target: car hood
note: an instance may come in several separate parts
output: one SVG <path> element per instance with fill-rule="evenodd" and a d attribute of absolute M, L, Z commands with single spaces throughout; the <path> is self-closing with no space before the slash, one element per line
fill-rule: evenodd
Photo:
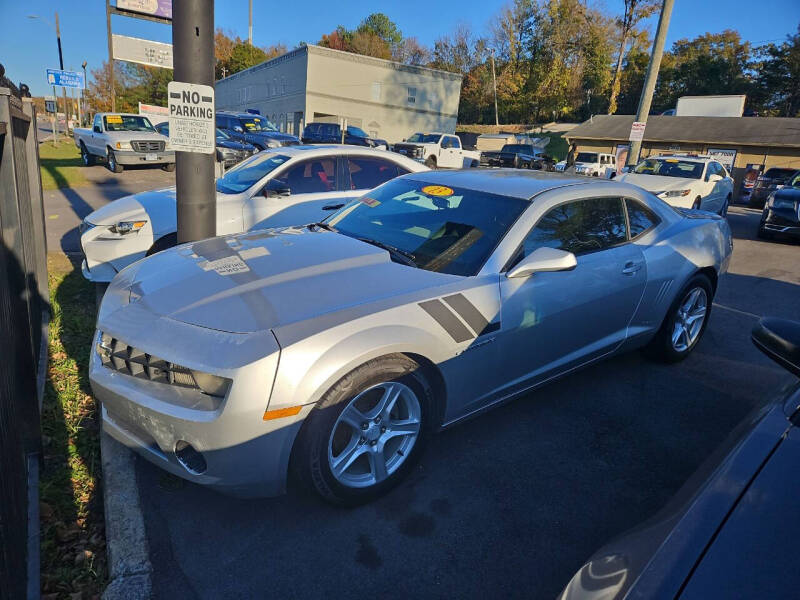
<path fill-rule="evenodd" d="M 141 193 L 123 197 L 113 201 L 88 215 L 85 220 L 94 225 L 112 225 L 122 221 L 141 219 L 152 219 L 154 215 L 165 210 L 170 205 L 175 212 L 176 195 L 175 186 Z"/>
<path fill-rule="evenodd" d="M 248 143 L 244 143 L 218 138 L 216 140 L 216 147 L 237 150 L 251 150 L 255 147 Z"/>
<path fill-rule="evenodd" d="M 388 253 L 374 246 L 337 233 L 296 228 L 252 231 L 185 244 L 156 254 L 135 264 L 135 275 L 131 278 L 130 301 L 138 311 L 145 310 L 155 315 L 210 329 L 235 333 L 248 333 L 272 329 L 322 315 L 456 281 L 464 278 L 410 267 L 392 262 Z"/>
<path fill-rule="evenodd" d="M 276 140 L 284 142 L 287 141 L 297 141 L 297 138 L 295 136 L 276 131 L 275 132 L 269 131 L 261 131 L 255 132 L 249 131 L 251 132 L 245 132 L 246 134 L 255 138 L 259 138 L 267 140 Z"/>
<path fill-rule="evenodd" d="M 695 184 L 698 180 L 686 178 L 662 176 L 631 173 L 627 173 L 620 177 L 619 181 L 636 185 L 650 192 L 661 192 L 671 190 L 677 190 L 688 189 Z"/>

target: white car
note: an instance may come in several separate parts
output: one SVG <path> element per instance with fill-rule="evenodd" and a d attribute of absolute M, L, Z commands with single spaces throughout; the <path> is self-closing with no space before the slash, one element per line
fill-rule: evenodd
<path fill-rule="evenodd" d="M 608 178 L 613 178 L 616 173 L 616 156 L 612 154 L 592 152 L 579 152 L 575 159 L 574 170 L 575 174 L 589 176 Z"/>
<path fill-rule="evenodd" d="M 481 153 L 477 151 L 467 150 L 462 147 L 461 140 L 456 135 L 441 133 L 423 133 L 417 132 L 403 142 L 394 144 L 393 151 L 424 163 L 431 168 L 454 168 L 459 169 L 479 166 Z"/>
<path fill-rule="evenodd" d="M 721 163 L 707 156 L 667 155 L 646 158 L 639 163 L 634 170 L 621 176 L 621 181 L 637 185 L 658 196 L 673 206 L 680 208 L 688 208 L 705 210 L 725 216 L 733 195 L 733 180 Z"/>
<path fill-rule="evenodd" d="M 330 145 L 326 146 L 291 146 L 265 150 L 238 164 L 217 180 L 216 235 L 241 232 L 257 227 L 279 227 L 305 224 L 320 221 L 352 200 L 383 183 L 400 175 L 429 170 L 423 164 L 397 154 L 357 146 Z M 80 241 L 83 254 L 82 273 L 88 280 L 99 283 L 110 282 L 121 269 L 142 258 L 175 245 L 177 241 L 177 216 L 175 187 L 127 195 L 89 214 L 81 225 Z"/>

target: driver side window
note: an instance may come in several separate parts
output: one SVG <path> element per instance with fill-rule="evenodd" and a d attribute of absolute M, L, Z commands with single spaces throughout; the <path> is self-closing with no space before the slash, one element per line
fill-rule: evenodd
<path fill-rule="evenodd" d="M 517 262 L 537 249 L 543 247 L 555 248 L 571 252 L 577 256 L 607 249 L 627 241 L 627 225 L 622 200 L 618 198 L 593 198 L 566 203 L 553 208 L 542 217 L 524 240 L 521 251 L 513 262 Z"/>

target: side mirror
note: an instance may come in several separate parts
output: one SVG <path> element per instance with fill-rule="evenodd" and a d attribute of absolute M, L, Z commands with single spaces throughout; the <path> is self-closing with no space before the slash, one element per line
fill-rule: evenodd
<path fill-rule="evenodd" d="M 560 271 L 573 270 L 577 265 L 577 261 L 574 254 L 563 250 L 546 247 L 540 247 L 523 259 L 510 270 L 507 274 L 508 278 L 528 277 L 536 272 Z"/>
<path fill-rule="evenodd" d="M 287 185 L 277 180 L 272 180 L 263 188 L 262 193 L 265 198 L 270 198 L 287 197 L 291 195 L 291 190 Z"/>
<path fill-rule="evenodd" d="M 237 125 L 233 127 L 233 130 L 238 133 L 243 133 L 243 131 L 244 131 L 242 127 Z"/>
<path fill-rule="evenodd" d="M 755 346 L 770 358 L 796 376 L 800 378 L 800 322 L 767 317 L 761 319 L 752 330 L 751 338 Z"/>
<path fill-rule="evenodd" d="M 716 174 L 711 174 L 707 175 L 706 180 L 708 182 L 716 182 L 721 180 L 722 178 L 720 175 Z"/>
<path fill-rule="evenodd" d="M 93 131 L 97 133 L 102 133 L 100 126 L 95 125 L 93 128 Z"/>

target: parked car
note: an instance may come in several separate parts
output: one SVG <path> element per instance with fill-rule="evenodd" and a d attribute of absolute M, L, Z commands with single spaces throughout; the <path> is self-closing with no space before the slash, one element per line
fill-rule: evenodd
<path fill-rule="evenodd" d="M 395 152 L 425 163 L 430 168 L 438 168 L 445 167 L 458 169 L 468 167 L 478 167 L 480 162 L 480 152 L 462 149 L 460 140 L 457 136 L 443 133 L 418 133 L 414 134 L 403 142 L 394 144 L 393 148 Z"/>
<path fill-rule="evenodd" d="M 772 193 L 788 184 L 795 176 L 800 173 L 797 169 L 791 168 L 774 167 L 767 169 L 765 173 L 757 178 L 749 195 L 748 204 L 752 207 L 763 208 L 767 199 Z"/>
<path fill-rule="evenodd" d="M 485 151 L 480 153 L 480 165 L 488 167 L 499 167 L 514 168 L 535 169 L 549 171 L 555 170 L 555 161 L 549 156 L 543 153 L 541 148 L 528 144 L 505 144 L 500 151 Z"/>
<path fill-rule="evenodd" d="M 565 160 L 560 160 L 562 161 L 558 161 L 555 165 L 555 171 L 559 172 L 563 172 L 566 170 L 567 166 L 567 161 Z"/>
<path fill-rule="evenodd" d="M 800 171 L 785 185 L 771 193 L 764 207 L 758 231 L 758 237 L 767 239 L 777 236 L 793 237 L 800 240 Z"/>
<path fill-rule="evenodd" d="M 348 202 L 390 179 L 406 173 L 427 170 L 423 165 L 400 156 L 376 150 L 351 146 L 312 147 L 290 146 L 265 151 L 254 155 L 230 169 L 217 182 L 216 233 L 223 234 L 243 231 L 257 226 L 270 227 L 300 225 L 321 220 Z M 84 257 L 82 268 L 84 277 L 95 282 L 109 282 L 121 270 L 133 262 L 177 244 L 177 221 L 175 187 L 133 194 L 116 200 L 87 215 L 81 226 L 80 244 Z"/>
<path fill-rule="evenodd" d="M 304 128 L 301 138 L 302 143 L 307 144 L 338 144 L 342 143 L 342 134 L 341 125 L 334 123 L 310 123 Z M 346 129 L 344 140 L 344 144 L 362 146 L 385 150 L 389 148 L 388 142 L 382 139 L 372 138 L 364 131 L 359 127 L 348 125 Z"/>
<path fill-rule="evenodd" d="M 797 467 L 800 462 L 800 383 L 796 380 L 785 388 L 778 399 L 758 407 L 730 436 L 658 515 L 600 550 L 578 571 L 560 595 L 560 600 L 615 600 L 641 598 L 794 598 L 800 585 L 800 571 L 796 567 L 796 542 L 800 534 L 800 521 L 797 517 L 797 500 L 800 495 L 800 480 L 797 476 Z M 753 332 L 753 341 L 766 355 L 800 378 L 800 323 L 778 319 L 762 319 Z"/>
<path fill-rule="evenodd" d="M 575 156 L 574 170 L 575 174 L 589 176 L 607 178 L 612 178 L 616 176 L 616 156 L 612 154 L 593 152 L 580 152 Z"/>
<path fill-rule="evenodd" d="M 175 155 L 169 144 L 169 140 L 156 131 L 147 117 L 139 115 L 123 113 L 99 113 L 94 116 L 92 128 L 75 128 L 73 134 L 75 144 L 80 151 L 83 164 L 87 166 L 95 165 L 97 158 L 102 158 L 112 172 L 121 173 L 126 165 L 135 165 L 146 164 L 161 165 L 164 170 L 173 171 L 175 167 Z"/>
<path fill-rule="evenodd" d="M 229 168 L 245 159 L 258 151 L 253 145 L 243 142 L 238 142 L 234 140 L 221 129 L 216 128 L 216 160 L 223 163 L 225 168 Z M 163 122 L 156 125 L 155 128 L 158 132 L 167 137 L 169 136 L 169 126 L 168 122 Z"/>
<path fill-rule="evenodd" d="M 227 111 L 216 111 L 216 126 L 230 136 L 234 140 L 251 144 L 260 150 L 285 146 L 298 145 L 301 141 L 295 136 L 280 132 L 276 126 L 264 116 L 248 112 L 243 113 Z"/>
<path fill-rule="evenodd" d="M 638 185 L 660 197 L 675 207 L 699 209 L 717 213 L 725 217 L 732 198 L 733 188 L 733 181 L 723 165 L 717 161 L 705 156 L 676 155 L 651 157 L 645 159 L 638 164 L 633 171 L 620 176 L 621 181 Z"/>
<path fill-rule="evenodd" d="M 431 431 L 451 425 L 596 360 L 639 347 L 667 363 L 687 358 L 700 339 L 709 318 L 717 280 L 728 267 L 733 242 L 727 222 L 716 215 L 693 213 L 689 219 L 638 187 L 614 182 L 528 171 L 470 169 L 413 173 L 388 182 L 319 223 L 300 228 L 261 230 L 181 245 L 133 264 L 114 279 L 102 300 L 89 373 L 95 396 L 102 402 L 104 429 L 148 459 L 180 477 L 238 495 L 274 495 L 284 491 L 289 469 L 326 499 L 343 505 L 364 502 L 391 488 L 411 469 Z"/>

